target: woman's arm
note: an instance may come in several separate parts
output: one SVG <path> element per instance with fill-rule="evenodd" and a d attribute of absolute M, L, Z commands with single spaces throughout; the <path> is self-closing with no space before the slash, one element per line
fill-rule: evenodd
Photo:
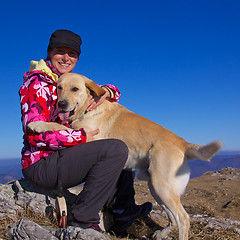
<path fill-rule="evenodd" d="M 108 84 L 106 85 L 101 85 L 101 87 L 107 89 L 109 92 L 109 97 L 107 97 L 107 100 L 111 102 L 116 102 L 120 100 L 120 93 L 119 89 L 116 86 Z"/>
<path fill-rule="evenodd" d="M 111 102 L 115 102 L 119 101 L 120 97 L 120 92 L 117 87 L 107 84 L 109 85 L 100 85 L 100 87 L 104 89 L 106 92 L 103 96 L 99 97 L 98 96 L 94 97 L 93 96 L 91 100 L 90 98 L 89 104 L 87 110 L 88 111 L 90 111 L 94 109 L 101 104 L 106 100 L 110 101 Z"/>
<path fill-rule="evenodd" d="M 23 130 L 25 134 L 25 138 L 32 146 L 49 150 L 56 150 L 86 142 L 86 134 L 83 129 L 77 130 L 71 130 L 51 131 L 43 133 L 37 134 L 30 133 L 27 128 L 27 125 L 31 122 L 36 121 L 51 122 L 52 115 L 54 110 L 57 97 L 56 92 L 56 85 L 49 83 L 42 79 L 44 77 L 40 74 L 36 74 L 28 79 L 23 85 L 19 91 L 21 104 L 22 120 Z"/>

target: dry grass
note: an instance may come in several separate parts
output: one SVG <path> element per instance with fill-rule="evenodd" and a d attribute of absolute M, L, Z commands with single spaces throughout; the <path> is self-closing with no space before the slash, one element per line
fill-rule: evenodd
<path fill-rule="evenodd" d="M 13 220 L 7 217 L 2 218 L 4 219 L 0 219 L 0 238 L 4 239 L 8 239 L 5 237 L 5 235 L 8 230 L 8 225 L 14 222 Z"/>
<path fill-rule="evenodd" d="M 123 240 L 150 239 L 155 229 L 160 228 L 166 226 L 167 221 L 163 214 L 162 218 L 158 219 L 145 218 L 141 220 L 136 221 L 133 226 L 128 229 L 127 235 L 123 236 L 116 236 L 113 232 L 109 236 L 115 240 L 119 239 Z M 232 229 L 214 229 L 207 226 L 207 222 L 203 223 L 196 221 L 191 221 L 191 226 L 189 236 L 189 240 L 235 240 L 239 239 L 239 234 Z M 58 228 L 58 225 L 56 219 L 51 219 L 45 215 L 37 214 L 31 210 L 27 210 L 23 212 L 17 212 L 15 219 L 11 219 L 7 217 L 0 220 L 0 238 L 5 239 L 9 239 L 5 235 L 9 228 L 8 226 L 9 224 L 18 222 L 21 218 L 27 218 L 35 222 L 40 225 L 48 226 L 54 228 Z M 177 239 L 178 235 L 177 230 L 171 233 L 170 236 L 173 239 Z"/>
<path fill-rule="evenodd" d="M 5 239 L 9 239 L 4 235 L 8 232 L 10 223 L 11 224 L 16 223 L 22 218 L 27 218 L 31 220 L 40 225 L 42 225 L 54 228 L 58 228 L 58 224 L 57 220 L 53 217 L 47 216 L 44 214 L 39 214 L 28 208 L 27 208 L 23 211 L 16 211 L 16 214 L 14 219 L 10 218 L 7 216 L 6 216 L 2 219 L 0 219 L 0 238 Z"/>
<path fill-rule="evenodd" d="M 206 223 L 202 223 L 197 221 L 191 221 L 191 226 L 189 234 L 189 240 L 239 240 L 239 233 L 238 233 L 232 229 L 214 229 L 207 226 L 207 221 Z M 115 238 L 115 239 L 128 240 L 135 240 L 140 239 L 142 240 L 147 239 L 151 239 L 151 235 L 153 234 L 153 229 L 150 228 L 149 223 L 149 219 L 143 219 L 145 220 L 137 221 L 128 231 L 128 236 Z M 171 232 L 168 239 L 172 239 L 173 240 L 178 239 L 178 231 L 176 230 Z"/>

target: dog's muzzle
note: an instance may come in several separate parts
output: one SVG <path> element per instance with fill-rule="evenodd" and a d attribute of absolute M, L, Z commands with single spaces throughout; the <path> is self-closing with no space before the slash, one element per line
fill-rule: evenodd
<path fill-rule="evenodd" d="M 66 100 L 62 100 L 64 101 L 60 101 L 58 102 L 59 116 L 61 120 L 67 120 L 70 116 L 74 115 L 74 114 L 76 107 L 72 110 L 70 111 L 66 111 L 66 108 L 67 110 L 69 104 L 68 103 Z"/>
<path fill-rule="evenodd" d="M 58 105 L 59 110 L 64 111 L 65 111 L 68 106 L 68 102 L 65 100 L 61 101 L 60 102 L 59 100 Z"/>

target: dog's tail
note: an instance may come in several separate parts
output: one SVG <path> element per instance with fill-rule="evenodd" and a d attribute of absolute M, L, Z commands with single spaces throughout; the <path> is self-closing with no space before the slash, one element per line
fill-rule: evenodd
<path fill-rule="evenodd" d="M 215 141 L 205 145 L 191 144 L 191 143 L 188 145 L 186 153 L 188 160 L 197 159 L 205 160 L 206 161 L 210 161 L 211 158 L 221 149 L 222 145 L 223 145 L 221 141 Z"/>

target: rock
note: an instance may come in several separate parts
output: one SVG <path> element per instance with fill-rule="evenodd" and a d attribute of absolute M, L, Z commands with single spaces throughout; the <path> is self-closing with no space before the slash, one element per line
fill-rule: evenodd
<path fill-rule="evenodd" d="M 18 240 L 22 239 L 26 240 L 39 239 L 53 239 L 51 240 L 57 239 L 53 234 L 45 229 L 39 225 L 27 219 L 23 218 L 14 226 L 14 224 L 12 224 L 11 228 L 7 234 L 7 237 L 14 240 Z"/>
<path fill-rule="evenodd" d="M 240 221 L 228 219 L 226 218 L 222 218 L 210 217 L 199 215 L 192 215 L 191 218 L 192 220 L 196 220 L 200 222 L 206 222 L 205 228 L 208 227 L 212 228 L 213 229 L 232 229 L 240 234 Z"/>
<path fill-rule="evenodd" d="M 48 214 L 53 213 L 53 209 L 55 208 L 55 198 L 52 192 L 34 188 L 25 180 L 23 179 L 21 180 L 12 182 L 12 183 L 4 185 L 2 183 L 0 186 L 0 207 L 1 205 L 0 215 L 1 219 L 5 214 L 10 218 L 15 219 L 16 213 L 19 211 L 24 211 L 28 208 L 30 209 L 34 209 L 34 212 L 39 213 L 44 213 Z"/>
<path fill-rule="evenodd" d="M 104 240 L 111 239 L 106 235 L 104 234 L 99 232 L 92 229 L 82 229 L 78 227 L 73 227 L 69 226 L 68 228 L 62 229 L 57 230 L 55 234 L 58 238 L 59 239 L 64 240 L 77 239 L 90 240 L 88 239 L 97 240 Z"/>
<path fill-rule="evenodd" d="M 68 227 L 64 229 L 55 229 L 42 226 L 39 225 L 28 219 L 24 218 L 22 218 L 18 223 L 14 224 L 11 225 L 11 228 L 7 234 L 7 238 L 14 240 L 29 240 L 38 239 L 55 240 L 59 239 L 64 240 L 76 239 L 89 240 L 89 239 L 96 240 L 100 240 L 109 239 L 108 236 L 102 233 L 96 231 L 92 229 L 83 229 L 76 227 Z"/>
<path fill-rule="evenodd" d="M 6 216 L 14 220 L 18 212 L 26 212 L 28 209 L 36 213 L 49 215 L 52 217 L 57 218 L 55 203 L 56 201 L 56 192 L 33 187 L 29 182 L 23 179 L 7 184 L 0 184 L 0 218 L 4 219 Z M 18 223 L 11 225 L 11 229 L 9 230 L 8 237 L 12 239 L 82 239 L 109 239 L 104 235 L 94 230 L 90 229 L 84 229 L 73 227 L 68 227 L 64 229 L 52 229 L 39 225 L 28 219 L 22 218 Z M 80 188 L 74 188 L 69 190 L 65 190 L 63 194 L 66 200 L 68 206 L 71 206 L 76 199 L 77 195 L 81 190 Z M 106 226 L 111 227 L 111 223 L 108 222 L 108 218 L 106 214 L 100 213 L 101 221 L 101 228 L 106 230 Z"/>

